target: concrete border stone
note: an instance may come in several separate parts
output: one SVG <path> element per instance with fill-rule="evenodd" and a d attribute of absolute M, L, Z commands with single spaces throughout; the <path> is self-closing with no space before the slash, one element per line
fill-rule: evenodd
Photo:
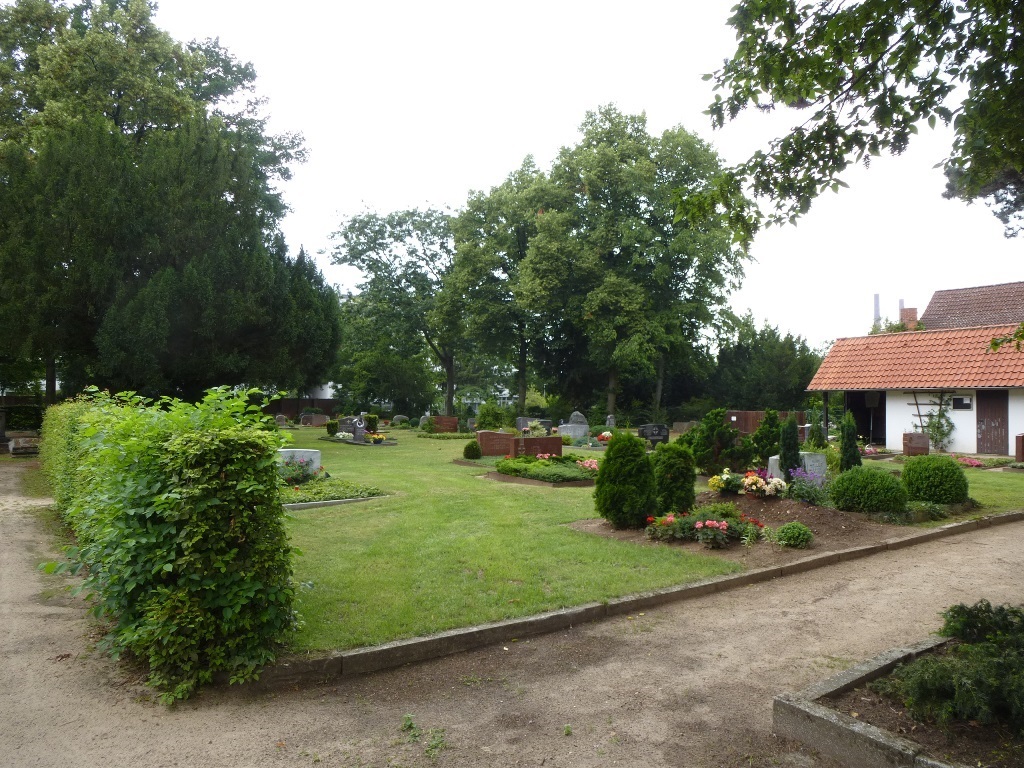
<path fill-rule="evenodd" d="M 900 663 L 911 660 L 948 642 L 946 638 L 933 638 L 911 646 L 893 649 L 820 682 L 811 685 L 798 693 L 782 693 L 773 699 L 773 725 L 776 732 L 857 768 L 964 768 L 959 764 L 948 763 L 921 754 L 923 748 L 916 743 L 818 703 L 819 698 L 841 694 L 887 674 Z"/>
<path fill-rule="evenodd" d="M 284 504 L 282 505 L 285 509 L 290 511 L 297 510 L 310 509 L 335 506 L 372 501 L 387 498 L 391 495 L 386 493 L 385 495 L 362 498 L 331 500 L 322 501 Z"/>

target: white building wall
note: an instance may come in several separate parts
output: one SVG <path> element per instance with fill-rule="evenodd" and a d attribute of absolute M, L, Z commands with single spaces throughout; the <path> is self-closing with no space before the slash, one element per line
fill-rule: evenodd
<path fill-rule="evenodd" d="M 914 425 L 920 424 L 917 407 L 914 402 L 914 391 L 891 390 L 886 392 L 886 447 L 891 450 L 902 451 L 903 433 L 914 431 Z M 975 390 L 954 390 L 952 395 L 972 397 L 972 410 L 950 410 L 949 415 L 955 427 L 947 451 L 958 453 L 977 453 L 976 402 Z M 938 408 L 937 392 L 917 391 L 916 395 L 922 415 Z M 1020 431 L 1024 431 L 1024 391 L 1010 391 L 1010 416 L 1011 436 L 1014 423 L 1014 396 L 1017 395 Z"/>
<path fill-rule="evenodd" d="M 1011 455 L 1015 454 L 1016 436 L 1020 434 L 1024 434 L 1024 389 L 1009 389 L 1009 443 L 1008 450 Z"/>

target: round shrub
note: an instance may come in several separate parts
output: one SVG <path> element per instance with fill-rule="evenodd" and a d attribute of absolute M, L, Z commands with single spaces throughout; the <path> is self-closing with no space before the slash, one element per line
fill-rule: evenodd
<path fill-rule="evenodd" d="M 338 433 L 339 429 L 339 422 L 336 420 L 328 420 L 325 425 L 326 427 L 326 431 L 329 436 L 334 436 Z"/>
<path fill-rule="evenodd" d="M 921 455 L 907 458 L 902 473 L 902 479 L 908 491 L 910 499 L 931 502 L 938 504 L 951 504 L 965 502 L 968 498 L 968 482 L 963 468 L 952 457 L 937 455 Z"/>
<path fill-rule="evenodd" d="M 411 428 L 418 428 L 420 424 L 420 417 L 412 417 L 408 422 Z"/>
<path fill-rule="evenodd" d="M 831 484 L 829 492 L 836 507 L 841 510 L 871 513 L 902 513 L 908 501 L 907 487 L 898 478 L 887 472 L 864 467 L 854 467 L 838 476 Z"/>
<path fill-rule="evenodd" d="M 775 536 L 776 541 L 779 545 L 794 548 L 807 548 L 813 540 L 813 534 L 809 528 L 804 524 L 799 522 L 793 521 L 780 526 L 777 530 Z"/>
<path fill-rule="evenodd" d="M 655 508 L 655 481 L 651 463 L 647 456 L 643 440 L 629 433 L 621 432 L 614 435 L 608 442 L 604 460 L 600 466 L 595 485 L 595 500 L 598 513 L 611 522 L 615 528 L 642 528 Z"/>
<path fill-rule="evenodd" d="M 652 457 L 658 513 L 663 515 L 672 512 L 682 512 L 690 509 L 695 501 L 696 466 L 692 452 L 688 447 L 673 443 L 660 443 Z"/>
<path fill-rule="evenodd" d="M 483 456 L 478 441 L 474 439 L 469 441 L 465 446 L 463 450 L 463 457 L 468 460 L 474 460 L 479 459 Z"/>

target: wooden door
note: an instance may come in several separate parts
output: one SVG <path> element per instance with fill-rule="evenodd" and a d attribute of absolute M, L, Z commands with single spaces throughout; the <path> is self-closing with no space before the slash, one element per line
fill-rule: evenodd
<path fill-rule="evenodd" d="M 1008 414 L 1008 390 L 976 390 L 977 418 L 977 453 L 986 454 L 1009 455 Z"/>

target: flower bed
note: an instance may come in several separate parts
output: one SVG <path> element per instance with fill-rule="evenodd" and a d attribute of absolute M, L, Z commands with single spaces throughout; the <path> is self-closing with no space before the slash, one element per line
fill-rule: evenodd
<path fill-rule="evenodd" d="M 572 454 L 562 456 L 544 453 L 534 456 L 527 455 L 516 457 L 509 455 L 496 463 L 497 472 L 504 475 L 531 479 L 545 482 L 558 483 L 595 480 L 597 473 L 597 461 Z"/>
<path fill-rule="evenodd" d="M 365 486 L 339 479 L 328 478 L 312 480 L 303 484 L 283 486 L 280 494 L 282 503 L 286 504 L 368 498 L 376 497 L 385 495 L 384 491 L 374 486 Z"/>

